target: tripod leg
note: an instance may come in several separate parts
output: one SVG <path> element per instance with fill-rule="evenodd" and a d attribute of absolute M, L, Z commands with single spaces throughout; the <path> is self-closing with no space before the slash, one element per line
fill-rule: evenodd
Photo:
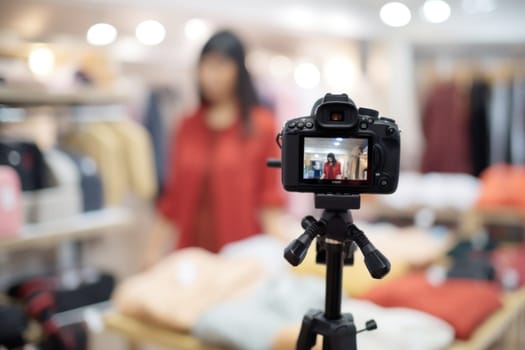
<path fill-rule="evenodd" d="M 297 341 L 296 350 L 308 350 L 312 349 L 316 342 L 316 338 L 317 334 L 315 333 L 313 328 L 314 316 L 310 310 L 303 318 L 300 333 Z"/>

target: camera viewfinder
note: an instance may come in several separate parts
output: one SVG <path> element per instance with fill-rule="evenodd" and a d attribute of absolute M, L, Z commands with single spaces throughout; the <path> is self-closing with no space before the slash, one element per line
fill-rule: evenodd
<path fill-rule="evenodd" d="M 330 120 L 336 122 L 343 121 L 343 112 L 337 111 L 333 111 L 335 112 L 331 112 L 330 116 Z"/>

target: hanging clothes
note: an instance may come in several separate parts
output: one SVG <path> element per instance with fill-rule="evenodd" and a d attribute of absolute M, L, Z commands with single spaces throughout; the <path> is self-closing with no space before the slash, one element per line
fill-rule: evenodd
<path fill-rule="evenodd" d="M 505 82 L 496 82 L 491 87 L 489 102 L 490 148 L 490 156 L 489 158 L 490 164 L 507 163 L 510 159 L 509 139 L 510 121 L 510 114 L 511 98 L 510 86 Z"/>
<path fill-rule="evenodd" d="M 146 111 L 143 122 L 144 126 L 150 135 L 153 149 L 153 155 L 155 164 L 157 187 L 160 194 L 163 188 L 165 169 L 166 152 L 163 121 L 161 108 L 162 98 L 162 90 L 155 89 L 150 92 L 147 104 Z"/>
<path fill-rule="evenodd" d="M 486 81 L 480 80 L 476 80 L 471 84 L 470 95 L 469 121 L 470 129 L 470 145 L 472 164 L 472 174 L 478 176 L 489 164 L 489 153 L 491 149 L 489 139 L 489 99 L 490 91 L 489 86 Z"/>
<path fill-rule="evenodd" d="M 428 172 L 471 173 L 472 167 L 469 136 L 469 118 L 465 95 L 459 86 L 452 82 L 447 82 L 436 85 L 430 93 L 424 106 L 423 113 L 423 131 L 426 143 L 422 161 L 421 171 Z"/>
<path fill-rule="evenodd" d="M 513 79 L 512 86 L 512 108 L 510 138 L 511 162 L 514 164 L 525 164 L 525 80 L 517 77 Z"/>

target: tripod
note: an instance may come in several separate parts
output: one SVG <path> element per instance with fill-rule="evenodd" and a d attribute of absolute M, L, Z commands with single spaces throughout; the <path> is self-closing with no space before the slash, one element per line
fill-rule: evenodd
<path fill-rule="evenodd" d="M 341 314 L 342 284 L 342 271 L 344 265 L 352 265 L 356 246 L 359 247 L 365 258 L 365 265 L 373 278 L 379 279 L 385 276 L 390 270 L 390 263 L 386 257 L 373 246 L 364 233 L 354 225 L 349 209 L 360 209 L 360 195 L 333 195 L 315 194 L 315 208 L 324 210 L 319 221 L 309 215 L 302 220 L 302 226 L 306 231 L 287 246 L 284 252 L 285 259 L 294 266 L 299 265 L 304 259 L 313 239 L 317 237 L 316 246 L 316 262 L 326 264 L 325 310 L 310 310 L 304 316 L 296 348 L 298 350 L 305 350 L 310 349 L 315 345 L 318 334 L 323 336 L 323 350 L 357 350 L 356 336 L 359 332 L 373 330 L 377 328 L 375 321 L 371 320 L 367 321 L 364 329 L 357 331 L 351 314 Z"/>

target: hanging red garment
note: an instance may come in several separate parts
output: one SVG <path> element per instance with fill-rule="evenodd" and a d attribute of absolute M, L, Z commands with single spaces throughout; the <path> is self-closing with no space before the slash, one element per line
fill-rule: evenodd
<path fill-rule="evenodd" d="M 192 116 L 184 120 L 175 132 L 171 146 L 166 185 L 165 190 L 158 202 L 158 209 L 163 216 L 175 223 L 180 232 L 177 247 L 199 246 L 216 253 L 223 245 L 262 232 L 259 218 L 261 209 L 267 207 L 281 207 L 283 203 L 283 191 L 279 180 L 280 172 L 266 166 L 266 159 L 279 157 L 279 149 L 275 141 L 276 132 L 275 119 L 268 110 L 258 107 L 251 110 L 251 134 L 245 135 L 240 119 L 231 127 L 222 131 L 213 131 L 204 123 L 205 109 L 201 108 Z"/>
<path fill-rule="evenodd" d="M 467 97 L 463 91 L 453 82 L 437 84 L 429 94 L 423 109 L 423 118 L 422 122 L 425 144 L 421 167 L 422 172 L 472 173 L 472 164 L 470 148 L 470 130 Z"/>

